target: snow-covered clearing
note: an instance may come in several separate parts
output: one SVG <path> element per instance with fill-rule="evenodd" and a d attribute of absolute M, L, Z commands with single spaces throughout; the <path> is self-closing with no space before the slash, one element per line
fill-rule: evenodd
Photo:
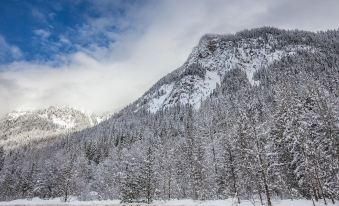
<path fill-rule="evenodd" d="M 43 200 L 38 198 L 34 198 L 30 200 L 22 199 L 12 201 L 4 202 L 0 202 L 0 206 L 61 206 L 65 206 L 63 205 L 72 206 L 118 206 L 126 206 L 130 205 L 137 206 L 147 206 L 148 204 L 141 203 L 121 204 L 119 200 L 90 201 L 84 201 L 72 200 L 68 202 L 64 202 L 59 198 L 48 200 Z M 182 200 L 158 201 L 153 201 L 155 202 L 149 205 L 156 206 L 234 206 L 238 205 L 231 199 L 226 200 L 210 200 L 204 201 Z M 273 206 L 313 206 L 312 200 L 273 200 Z M 259 206 L 261 205 L 259 201 L 254 202 L 252 201 L 244 201 L 238 206 Z M 320 201 L 315 203 L 316 206 L 325 206 L 324 201 Z M 334 205 L 330 202 L 328 202 L 327 206 L 339 206 L 339 204 L 337 201 Z"/>

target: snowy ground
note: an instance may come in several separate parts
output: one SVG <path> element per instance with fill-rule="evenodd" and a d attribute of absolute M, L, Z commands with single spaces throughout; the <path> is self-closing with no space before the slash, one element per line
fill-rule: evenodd
<path fill-rule="evenodd" d="M 30 200 L 17 200 L 6 202 L 0 202 L 0 206 L 61 206 L 65 206 L 63 205 L 72 206 L 125 206 L 129 205 L 138 206 L 144 206 L 148 204 L 132 203 L 134 204 L 120 204 L 120 200 L 95 201 L 82 201 L 72 200 L 69 202 L 62 202 L 60 199 L 42 200 L 38 198 L 34 198 Z M 226 200 L 218 200 L 204 201 L 182 200 L 157 201 L 151 204 L 153 206 L 236 206 L 235 202 L 230 199 Z M 308 200 L 273 200 L 273 206 L 313 206 L 312 201 Z M 260 203 L 258 201 L 254 202 L 248 201 L 244 201 L 238 206 L 260 206 Z M 322 201 L 316 203 L 316 206 L 323 206 L 325 205 Z M 328 206 L 333 206 L 333 203 L 328 203 Z M 339 206 L 339 201 L 334 205 Z"/>

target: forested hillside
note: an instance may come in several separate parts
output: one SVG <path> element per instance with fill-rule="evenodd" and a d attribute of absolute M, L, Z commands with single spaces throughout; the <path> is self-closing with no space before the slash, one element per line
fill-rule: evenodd
<path fill-rule="evenodd" d="M 316 201 L 333 202 L 339 200 L 339 31 L 329 31 L 316 33 L 300 31 L 286 31 L 268 27 L 239 32 L 234 35 L 205 35 L 183 66 L 163 78 L 139 99 L 109 119 L 96 126 L 62 137 L 27 145 L 16 149 L 0 149 L 0 200 L 34 197 L 44 198 L 77 196 L 83 199 L 119 199 L 123 202 L 144 201 L 148 203 L 155 199 L 222 199 L 233 197 L 241 201 L 255 198 L 271 206 L 271 199 L 306 198 Z"/>

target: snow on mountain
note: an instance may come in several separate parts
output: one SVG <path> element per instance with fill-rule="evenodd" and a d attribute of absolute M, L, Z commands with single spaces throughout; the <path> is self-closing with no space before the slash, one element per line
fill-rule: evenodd
<path fill-rule="evenodd" d="M 12 146 L 16 146 L 27 143 L 27 142 L 40 139 L 76 131 L 96 125 L 108 117 L 92 115 L 69 107 L 50 107 L 45 109 L 30 111 L 15 111 L 8 114 L 0 120 L 0 145 Z"/>
<path fill-rule="evenodd" d="M 272 34 L 268 34 L 264 36 L 243 38 L 236 38 L 236 36 L 214 35 L 205 35 L 200 41 L 198 46 L 194 48 L 188 59 L 183 66 L 163 78 L 157 83 L 136 102 L 134 111 L 144 108 L 153 113 L 158 111 L 178 104 L 190 104 L 199 109 L 201 101 L 205 100 L 222 81 L 226 72 L 235 68 L 240 68 L 246 72 L 249 81 L 253 86 L 259 83 L 253 77 L 256 71 L 261 68 L 265 67 L 282 58 L 287 56 L 292 55 L 301 50 L 308 50 L 310 51 L 315 50 L 306 44 L 302 45 L 284 44 Z"/>

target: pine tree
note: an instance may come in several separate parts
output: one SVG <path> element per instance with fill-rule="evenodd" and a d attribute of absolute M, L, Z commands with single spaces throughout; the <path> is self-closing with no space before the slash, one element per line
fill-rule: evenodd
<path fill-rule="evenodd" d="M 3 169 L 5 161 L 5 152 L 3 146 L 0 146 L 0 173 L 2 169 Z"/>
<path fill-rule="evenodd" d="M 144 161 L 142 171 L 143 169 L 143 185 L 146 201 L 147 204 L 150 204 L 153 200 L 155 190 L 154 175 L 153 164 L 154 166 L 154 157 L 153 152 L 151 147 L 148 147 L 146 155 L 146 159 Z"/>

